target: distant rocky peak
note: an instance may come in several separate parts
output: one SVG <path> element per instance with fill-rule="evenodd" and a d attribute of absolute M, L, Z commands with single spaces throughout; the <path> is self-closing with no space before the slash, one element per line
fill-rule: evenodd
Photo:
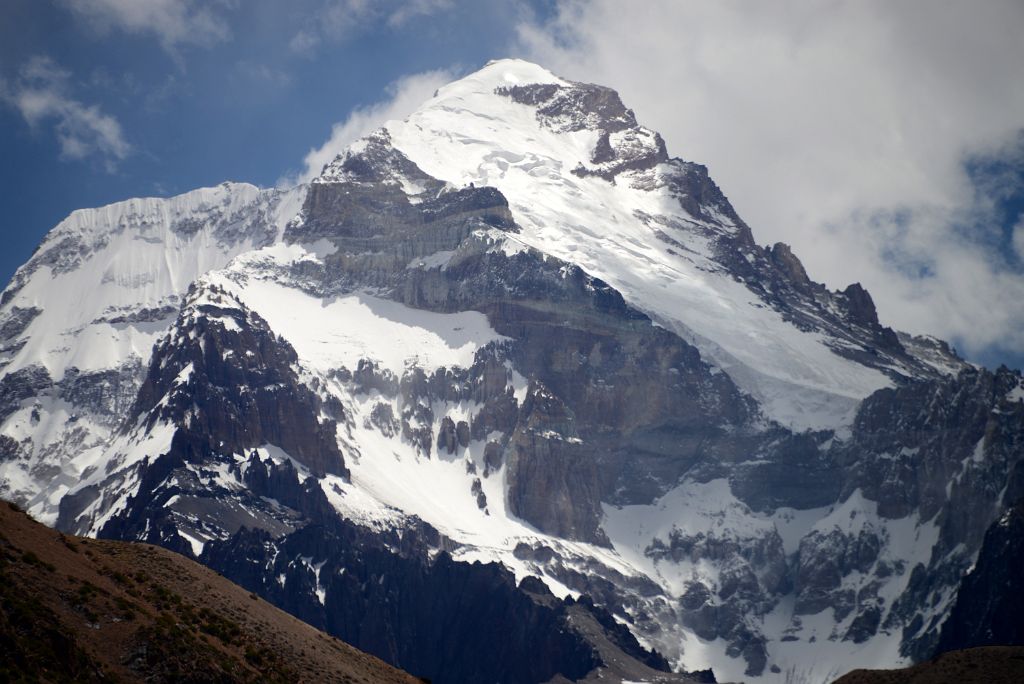
<path fill-rule="evenodd" d="M 455 248 L 470 234 L 479 229 L 517 230 L 506 199 L 496 188 L 471 184 L 459 187 L 429 175 L 393 144 L 390 134 L 385 128 L 352 144 L 325 167 L 321 175 L 311 184 L 300 212 L 288 224 L 284 236 L 285 242 L 311 244 L 322 239 L 330 240 L 343 253 L 397 253 L 397 261 L 391 266 L 404 268 L 411 259 Z"/>
<path fill-rule="evenodd" d="M 496 94 L 536 108 L 536 116 L 541 125 L 560 133 L 595 132 L 597 137 L 589 158 L 580 162 L 573 172 L 577 177 L 596 176 L 612 181 L 624 171 L 650 169 L 669 160 L 666 146 L 660 134 L 639 125 L 632 110 L 625 107 L 618 93 L 610 88 L 591 84 L 575 83 L 564 85 L 549 83 L 500 86 L 494 90 Z"/>
<path fill-rule="evenodd" d="M 787 276 L 790 283 L 795 287 L 808 287 L 811 282 L 802 263 L 788 244 L 778 242 L 771 247 L 768 254 L 775 266 Z"/>
<path fill-rule="evenodd" d="M 183 312 L 193 314 L 207 310 L 211 307 L 223 310 L 230 310 L 238 317 L 244 317 L 246 310 L 244 305 L 234 293 L 230 292 L 222 286 L 208 280 L 199 280 L 191 285 L 185 296 L 182 307 Z"/>
<path fill-rule="evenodd" d="M 633 110 L 625 107 L 618 93 L 610 88 L 591 84 L 577 83 L 562 85 L 546 83 L 500 86 L 494 91 L 498 94 L 509 97 L 516 102 L 536 107 L 538 118 L 551 127 L 561 131 L 599 130 L 611 133 L 638 127 Z"/>
<path fill-rule="evenodd" d="M 129 426 L 143 419 L 150 428 L 160 423 L 172 423 L 217 453 L 237 454 L 268 444 L 276 445 L 316 474 L 331 473 L 348 477 L 348 471 L 335 439 L 335 421 L 322 417 L 322 401 L 299 375 L 296 350 L 274 332 L 263 318 L 242 304 L 224 285 L 204 279 L 191 287 L 176 323 L 155 349 L 149 370 L 138 396 Z"/>
<path fill-rule="evenodd" d="M 853 320 L 868 326 L 879 326 L 877 312 L 872 297 L 860 283 L 852 283 L 842 293 L 845 299 L 846 308 Z"/>
<path fill-rule="evenodd" d="M 303 191 L 301 187 L 290 190 L 262 189 L 247 183 L 224 182 L 214 187 L 202 188 L 169 198 L 152 197 L 131 199 L 96 208 L 76 210 L 51 230 L 37 248 L 31 259 L 19 268 L 0 299 L 0 308 L 14 300 L 21 289 L 43 268 L 44 277 L 53 277 L 79 270 L 97 255 L 106 251 L 110 258 L 106 272 L 98 268 L 97 273 L 116 281 L 118 270 L 132 272 L 131 256 L 139 252 L 158 249 L 168 252 L 185 251 L 227 254 L 247 248 L 268 245 L 276 239 L 279 212 L 288 210 L 287 196 Z M 228 259 L 217 257 L 217 263 Z"/>
<path fill-rule="evenodd" d="M 415 195 L 430 190 L 436 195 L 446 184 L 428 175 L 405 155 L 393 146 L 388 130 L 382 128 L 352 143 L 330 163 L 325 166 L 319 177 L 313 180 L 313 184 L 336 183 L 357 183 L 370 184 L 385 183 L 401 185 L 407 194 Z"/>

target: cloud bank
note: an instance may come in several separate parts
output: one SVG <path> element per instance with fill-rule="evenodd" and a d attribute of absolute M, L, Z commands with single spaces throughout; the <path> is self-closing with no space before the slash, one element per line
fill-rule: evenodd
<path fill-rule="evenodd" d="M 884 322 L 912 332 L 928 332 L 957 341 L 968 352 L 1024 349 L 1024 274 L 1015 250 L 1024 249 L 1020 227 L 999 237 L 1001 213 L 964 164 L 972 155 L 1010 155 L 1024 125 L 1024 40 L 1024 5 L 1015 0 L 955 1 L 816 0 L 766 3 L 652 0 L 625 13 L 615 0 L 561 3 L 553 20 L 518 27 L 523 53 L 563 76 L 615 86 L 644 123 L 662 132 L 672 154 L 706 164 L 761 242 L 785 241 L 793 245 L 813 276 L 835 288 L 859 280 L 873 292 Z"/>

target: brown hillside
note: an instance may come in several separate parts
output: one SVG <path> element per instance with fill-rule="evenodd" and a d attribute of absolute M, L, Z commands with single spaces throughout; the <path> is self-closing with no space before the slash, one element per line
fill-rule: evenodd
<path fill-rule="evenodd" d="M 968 649 L 946 653 L 930 660 L 908 668 L 896 670 L 855 670 L 837 680 L 835 684 L 1017 684 L 1024 682 L 1024 647 L 1014 646 L 993 646 Z"/>
<path fill-rule="evenodd" d="M 206 568 L 172 552 L 144 544 L 104 541 L 66 536 L 35 522 L 8 503 L 0 503 L 0 681 L 51 682 L 310 682 L 411 683 L 420 681 L 290 616 Z"/>

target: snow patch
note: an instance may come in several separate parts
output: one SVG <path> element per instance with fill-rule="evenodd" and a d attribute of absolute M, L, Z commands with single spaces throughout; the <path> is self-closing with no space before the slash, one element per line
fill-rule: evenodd
<path fill-rule="evenodd" d="M 324 300 L 270 281 L 250 280 L 238 293 L 239 298 L 267 321 L 275 332 L 282 335 L 295 349 L 304 363 L 323 374 L 341 367 L 355 369 L 361 359 L 371 359 L 400 376 L 408 365 L 417 365 L 426 369 L 471 365 L 476 351 L 489 343 L 505 339 L 491 328 L 484 314 L 477 312 L 442 314 L 412 308 L 365 293 L 359 293 Z M 231 281 L 224 279 L 220 283 L 228 288 L 239 289 Z"/>

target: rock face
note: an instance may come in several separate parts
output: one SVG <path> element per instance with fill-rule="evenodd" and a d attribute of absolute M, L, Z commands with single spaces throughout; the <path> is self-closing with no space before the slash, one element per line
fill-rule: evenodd
<path fill-rule="evenodd" d="M 877 504 L 877 514 L 888 520 L 929 519 L 935 538 L 928 554 L 908 569 L 880 559 L 874 569 L 875 576 L 909 571 L 910 578 L 905 591 L 882 622 L 882 630 L 903 623 L 903 653 L 918 661 L 933 652 L 945 611 L 922 610 L 922 606 L 949 606 L 956 588 L 951 581 L 965 572 L 979 551 L 985 531 L 1021 493 L 1013 474 L 1019 471 L 1022 453 L 1019 448 L 1024 407 L 1016 396 L 1021 383 L 1019 373 L 1002 368 L 995 372 L 970 370 L 951 380 L 912 384 L 894 391 L 882 391 L 866 400 L 857 417 L 852 442 L 839 456 L 848 472 L 846 491 L 856 490 Z M 859 591 L 870 592 L 866 604 L 858 594 L 858 601 L 874 614 L 877 602 L 872 584 L 863 582 Z"/>
<path fill-rule="evenodd" d="M 670 159 L 660 134 L 638 126 L 634 113 L 625 107 L 617 93 L 609 88 L 588 84 L 559 85 L 555 84 L 537 84 L 533 85 L 516 85 L 497 89 L 497 93 L 509 97 L 516 102 L 536 107 L 537 118 L 547 126 L 561 132 L 571 132 L 597 130 L 598 137 L 588 164 L 581 164 L 571 171 L 579 177 L 596 176 L 610 181 L 625 171 L 649 169 Z"/>
<path fill-rule="evenodd" d="M 66 225 L 48 239 L 44 263 L 20 270 L 0 312 L 0 473 L 6 488 L 63 529 L 104 537 L 145 540 L 193 556 L 299 617 L 433 681 L 648 680 L 713 664 L 722 680 L 825 680 L 857 665 L 868 651 L 890 666 L 931 655 L 963 575 L 977 559 L 985 533 L 1024 492 L 1024 384 L 1018 372 L 970 367 L 940 341 L 893 332 L 880 322 L 869 294 L 858 284 L 836 293 L 811 280 L 789 246 L 761 247 L 703 166 L 669 156 L 663 143 L 607 88 L 564 81 L 532 64 L 501 61 L 442 90 L 417 113 L 353 144 L 308 186 L 288 195 L 224 188 L 194 206 L 179 198 L 169 215 L 110 209 L 107 224 Z M 119 332 L 127 341 L 112 361 L 71 353 L 51 338 L 79 334 L 52 326 L 54 300 L 34 274 L 44 268 L 132 293 L 90 312 L 85 331 Z M 93 274 L 98 252 L 124 242 L 152 246 L 162 263 L 197 262 L 196 273 L 118 270 Z M 166 245 L 218 244 L 218 249 L 170 259 Z"/>
<path fill-rule="evenodd" d="M 124 474 L 112 473 L 61 502 L 59 525 L 66 529 L 87 530 L 112 538 L 137 538 L 186 550 L 188 534 L 200 539 L 232 533 L 241 525 L 264 528 L 261 518 L 275 518 L 259 500 L 261 484 L 246 467 L 245 475 L 231 454 L 247 455 L 257 471 L 262 465 L 256 450 L 289 456 L 280 466 L 296 473 L 292 460 L 309 473 L 321 477 L 331 474 L 345 478 L 349 475 L 336 440 L 334 419 L 321 417 L 324 402 L 300 380 L 293 366 L 297 360 L 294 350 L 274 335 L 263 320 L 217 286 L 192 288 L 174 327 L 154 351 L 148 375 L 124 424 L 124 436 L 176 426 L 167 451 L 150 464 L 135 465 L 136 476 L 144 483 L 127 507 L 111 518 L 105 494 L 123 483 Z M 228 469 L 245 482 L 255 496 L 248 497 L 252 512 L 227 514 L 218 498 L 226 493 L 219 487 L 210 495 L 204 492 L 203 469 Z M 179 513 L 194 518 L 185 538 L 175 533 Z M 112 456 L 112 464 L 126 458 L 124 452 Z"/>
<path fill-rule="evenodd" d="M 586 452 L 575 428 L 573 416 L 564 403 L 539 383 L 529 386 L 516 428 L 507 448 L 509 510 L 514 514 L 553 535 L 570 539 L 579 539 L 607 545 L 609 541 L 599 527 L 601 512 L 597 465 Z"/>
<path fill-rule="evenodd" d="M 216 286 L 190 290 L 180 317 L 170 334 L 156 347 L 146 380 L 142 385 L 128 425 L 142 418 L 149 429 L 161 422 L 180 423 L 189 437 L 207 443 L 201 450 L 239 453 L 267 444 L 280 448 L 319 477 L 328 473 L 347 477 L 348 473 L 335 438 L 336 425 L 333 419 L 319 420 L 324 404 L 314 391 L 303 383 L 295 368 L 298 359 L 293 349 L 276 337 L 263 319 Z"/>
<path fill-rule="evenodd" d="M 578 633 L 566 629 L 565 609 L 544 606 L 517 589 L 513 577 L 496 565 L 456 563 L 444 552 L 430 564 L 419 554 L 430 546 L 427 540 L 420 540 L 416 530 L 407 530 L 394 540 L 403 551 L 398 555 L 381 544 L 391 539 L 373 536 L 340 522 L 325 522 L 325 526 L 312 525 L 274 542 L 267 534 L 242 532 L 223 543 L 212 544 L 204 553 L 202 561 L 310 623 L 342 638 L 347 642 L 434 681 L 484 681 L 541 682 L 559 673 L 570 679 L 580 678 L 600 664 L 590 645 Z M 306 564 L 294 560 L 301 556 L 311 558 Z"/>
<path fill-rule="evenodd" d="M 943 626 L 937 648 L 938 653 L 980 646 L 999 645 L 1024 645 L 1024 623 L 1021 619 L 1024 609 L 1022 579 L 1019 570 L 1024 559 L 1024 500 L 1019 500 L 1000 517 L 987 531 L 975 565 L 962 580 L 952 610 Z"/>
<path fill-rule="evenodd" d="M 516 229 L 504 197 L 491 187 L 454 189 L 426 174 L 391 144 L 387 133 L 382 131 L 370 136 L 358 151 L 350 151 L 325 169 L 325 173 L 312 184 L 297 218 L 289 223 L 285 236 L 287 242 L 306 243 L 327 240 L 337 249 L 324 260 L 322 273 L 298 275 L 315 277 L 320 287 L 336 292 L 364 286 L 389 287 L 413 260 L 455 249 L 475 231 L 491 229 L 510 232 Z M 406 187 L 416 192 L 411 196 L 404 191 Z"/>

